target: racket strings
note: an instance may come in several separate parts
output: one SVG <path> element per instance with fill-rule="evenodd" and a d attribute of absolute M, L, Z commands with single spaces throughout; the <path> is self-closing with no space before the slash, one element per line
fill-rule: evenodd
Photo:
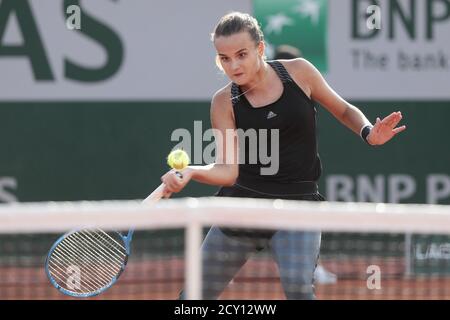
<path fill-rule="evenodd" d="M 67 275 L 66 273 L 67 269 L 60 268 L 58 264 L 53 263 L 53 267 L 52 265 L 51 270 L 52 277 L 56 280 L 57 280 L 58 284 L 66 289 L 74 290 L 75 289 L 79 289 L 76 291 L 80 291 L 80 293 L 85 293 L 87 288 L 87 292 L 93 292 L 97 289 L 96 288 L 92 286 L 91 282 L 87 282 L 83 280 L 85 279 L 80 278 L 80 285 L 83 285 L 83 288 L 73 288 L 72 286 L 64 285 L 65 282 L 67 282 Z"/>
<path fill-rule="evenodd" d="M 95 233 L 91 234 L 88 234 L 84 231 L 79 233 L 73 234 L 76 239 L 75 246 L 77 243 L 81 243 L 85 242 L 94 245 L 100 245 L 97 247 L 99 250 L 98 254 L 105 255 L 118 262 L 122 263 L 123 259 L 125 258 L 126 254 L 125 248 L 120 244 L 116 242 L 113 238 L 110 238 L 113 242 L 106 238 L 102 238 L 99 234 Z M 88 246 L 84 249 L 89 249 L 92 248 Z"/>
<path fill-rule="evenodd" d="M 106 261 L 113 265 L 117 264 L 120 268 L 126 257 L 126 250 L 122 245 L 110 238 L 113 242 L 101 237 L 97 232 L 89 232 L 83 231 L 81 232 L 72 234 L 71 236 L 66 239 L 71 245 L 73 247 L 82 252 L 86 253 L 86 259 L 90 258 L 96 262 L 99 260 L 101 262 Z M 102 270 L 106 270 L 103 267 Z"/>
<path fill-rule="evenodd" d="M 127 254 L 125 247 L 108 234 L 103 231 L 99 230 L 85 230 L 73 233 L 68 236 L 61 241 L 54 250 L 49 259 L 49 271 L 51 275 L 60 286 L 67 290 L 83 293 L 94 292 L 110 284 L 120 273 L 126 260 Z"/>
<path fill-rule="evenodd" d="M 68 273 L 72 271 L 74 272 L 79 271 L 81 274 L 81 271 L 74 268 L 66 263 L 59 261 L 58 263 L 54 262 L 50 267 L 53 278 L 57 281 L 60 286 L 66 289 L 71 290 L 82 292 L 95 292 L 96 288 L 103 287 L 103 283 L 99 282 L 98 280 L 88 279 L 87 280 L 85 276 L 81 277 L 81 275 L 78 280 L 80 284 L 70 282 Z"/>
<path fill-rule="evenodd" d="M 97 287 L 102 287 L 111 281 L 111 275 L 116 275 L 115 270 L 111 270 L 108 274 L 107 270 L 101 268 L 101 264 L 106 260 L 102 258 L 103 261 L 96 259 L 91 250 L 77 250 L 66 244 L 55 249 L 54 254 L 62 268 L 58 268 L 64 273 L 63 278 L 58 279 L 64 284 L 64 280 L 67 287 L 74 287 L 74 284 L 67 283 L 73 273 L 78 271 L 79 275 L 78 279 L 82 285 L 83 284 L 90 289 Z M 78 256 L 80 259 L 73 259 L 74 256 Z"/>
<path fill-rule="evenodd" d="M 99 267 L 94 264 L 99 263 L 99 261 L 92 258 L 95 253 L 90 250 L 85 249 L 81 248 L 75 243 L 67 239 L 71 246 L 66 245 L 64 246 L 57 247 L 54 252 L 55 255 L 59 260 L 69 271 L 75 266 L 84 265 L 85 269 L 88 266 L 98 273 L 95 275 L 101 280 L 105 282 L 109 282 L 109 274 L 107 273 Z M 75 261 L 69 258 L 80 254 L 81 253 L 85 255 L 80 258 L 85 261 Z M 75 251 L 74 248 L 79 248 L 80 251 Z M 88 273 L 84 276 L 89 275 Z"/>
<path fill-rule="evenodd" d="M 107 284 L 120 272 L 121 266 L 118 260 L 109 261 L 102 247 L 100 247 L 100 250 L 96 250 L 95 243 L 90 241 L 80 246 L 81 241 L 77 239 L 77 235 L 72 235 L 72 237 L 65 239 L 64 247 L 62 244 L 55 252 L 60 249 L 60 254 L 56 253 L 61 264 L 61 261 L 68 271 L 74 271 L 74 265 L 83 274 L 83 278 L 89 277 L 88 279 L 94 286 L 101 287 Z M 111 265 L 117 265 L 113 268 L 107 268 Z M 83 241 L 87 240 L 85 235 Z M 73 257 L 78 257 L 78 259 L 73 259 Z M 95 237 L 97 235 L 91 234 Z"/>
<path fill-rule="evenodd" d="M 108 243 L 107 241 L 108 244 L 113 243 L 117 246 L 115 246 L 111 247 L 115 249 L 119 248 L 123 248 L 123 245 L 115 240 L 115 239 L 108 234 L 102 230 L 101 229 L 97 229 L 98 233 L 95 234 L 99 236 L 100 238 L 102 234 L 104 238 L 107 239 Z M 116 250 L 121 253 L 122 251 L 120 250 Z"/>

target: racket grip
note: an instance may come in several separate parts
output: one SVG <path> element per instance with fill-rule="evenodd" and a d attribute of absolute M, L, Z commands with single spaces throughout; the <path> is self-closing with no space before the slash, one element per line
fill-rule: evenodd
<path fill-rule="evenodd" d="M 143 200 L 143 204 L 154 204 L 164 196 L 164 191 L 165 185 L 163 182 L 159 187 L 152 192 L 147 198 Z M 175 174 L 181 179 L 183 178 L 183 175 L 179 172 L 177 171 Z"/>
<path fill-rule="evenodd" d="M 165 185 L 163 182 L 159 187 L 154 190 L 147 198 L 143 200 L 143 204 L 152 204 L 156 202 L 162 198 L 164 194 L 163 192 L 164 192 Z"/>

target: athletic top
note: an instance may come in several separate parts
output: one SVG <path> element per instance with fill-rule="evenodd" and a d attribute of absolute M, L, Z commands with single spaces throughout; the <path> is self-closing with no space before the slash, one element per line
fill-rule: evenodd
<path fill-rule="evenodd" d="M 240 139 L 240 149 L 245 151 L 245 156 L 240 152 L 239 176 L 236 183 L 239 186 L 262 192 L 283 194 L 287 193 L 296 194 L 317 193 L 316 181 L 321 177 L 322 167 L 318 151 L 318 146 L 316 134 L 316 109 L 313 102 L 295 82 L 280 61 L 275 60 L 267 62 L 276 72 L 283 84 L 283 93 L 277 101 L 262 107 L 254 108 L 249 102 L 237 84 L 232 83 L 231 92 L 236 128 L 244 131 L 252 129 L 256 130 L 257 145 L 249 143 L 251 134 L 246 134 L 245 139 Z M 272 150 L 276 145 L 271 145 L 271 129 L 279 129 L 279 160 L 278 171 L 274 174 L 269 175 L 261 173 L 261 169 L 271 167 L 271 163 L 266 163 L 270 158 L 275 161 Z M 260 129 L 267 129 L 267 134 L 261 134 Z M 256 164 L 253 156 L 253 163 L 250 155 L 256 155 Z M 261 160 L 260 152 L 266 157 Z M 265 144 L 269 150 L 264 149 Z M 260 144 L 266 141 L 270 143 Z"/>

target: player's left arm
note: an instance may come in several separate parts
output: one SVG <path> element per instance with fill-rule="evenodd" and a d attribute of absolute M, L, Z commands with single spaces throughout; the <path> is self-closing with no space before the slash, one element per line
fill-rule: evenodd
<path fill-rule="evenodd" d="M 326 81 L 318 70 L 311 63 L 304 59 L 293 59 L 291 68 L 294 72 L 294 77 L 301 77 L 301 81 L 306 85 L 312 99 L 318 102 L 324 107 L 336 118 L 343 124 L 355 133 L 359 135 L 364 127 L 372 124 L 361 111 L 355 106 L 349 103 L 333 90 Z M 402 118 L 401 112 L 394 112 L 383 119 L 377 118 L 376 122 L 367 137 L 367 141 L 372 145 L 381 145 L 387 142 L 397 134 L 406 129 L 406 126 L 396 127 Z"/>

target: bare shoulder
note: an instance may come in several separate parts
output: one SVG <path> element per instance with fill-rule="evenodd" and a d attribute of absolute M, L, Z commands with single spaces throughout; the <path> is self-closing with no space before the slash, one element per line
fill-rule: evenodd
<path fill-rule="evenodd" d="M 211 104 L 211 111 L 224 112 L 228 110 L 229 112 L 232 108 L 231 97 L 231 83 L 218 90 L 213 96 Z"/>
<path fill-rule="evenodd" d="M 229 84 L 222 88 L 217 91 L 214 95 L 212 99 L 211 106 L 211 117 L 214 123 L 230 120 L 234 121 L 234 117 L 231 99 L 231 82 Z"/>
<path fill-rule="evenodd" d="M 317 73 L 318 71 L 316 67 L 310 62 L 306 59 L 302 58 L 295 58 L 297 59 L 287 60 L 280 60 L 280 61 L 285 67 L 289 73 L 290 74 L 295 77 L 305 78 L 314 77 Z"/>
<path fill-rule="evenodd" d="M 232 84 L 230 83 L 228 84 L 222 88 L 216 91 L 214 95 L 213 94 L 212 103 L 213 105 L 218 103 L 221 104 L 225 103 L 228 101 L 230 101 L 230 106 L 231 104 L 231 88 Z"/>
<path fill-rule="evenodd" d="M 303 58 L 295 58 L 297 59 L 285 60 L 279 60 L 284 66 L 293 79 L 302 90 L 310 97 L 311 95 L 312 87 L 315 80 L 320 74 L 316 67 L 312 63 L 307 60 Z"/>

